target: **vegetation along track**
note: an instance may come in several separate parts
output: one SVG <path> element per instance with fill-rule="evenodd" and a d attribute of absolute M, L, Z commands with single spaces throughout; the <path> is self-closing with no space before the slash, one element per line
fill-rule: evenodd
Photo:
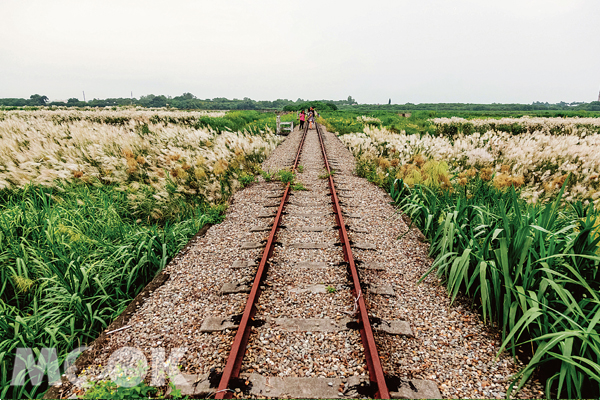
<path fill-rule="evenodd" d="M 272 224 L 260 225 L 252 229 L 269 233 L 237 332 L 223 372 L 208 381 L 220 379 L 215 398 L 227 398 L 243 392 L 246 396 L 329 398 L 334 397 L 364 397 L 389 398 L 390 394 L 373 335 L 373 329 L 362 292 L 369 289 L 361 285 L 357 263 L 352 252 L 352 245 L 368 250 L 373 245 L 350 242 L 345 218 L 351 220 L 353 215 L 343 213 L 337 191 L 348 193 L 349 189 L 335 183 L 344 179 L 331 167 L 337 165 L 334 158 L 329 159 L 326 148 L 329 141 L 338 139 L 332 135 L 326 137 L 317 126 L 317 130 L 304 130 L 291 171 L 301 170 L 302 186 L 310 190 L 291 190 L 299 184 L 288 183 L 283 191 L 277 190 L 266 196 L 266 208 L 277 207 Z M 440 396 L 433 382 L 405 382 L 387 376 L 395 395 L 402 395 L 399 391 L 408 390 L 409 397 Z M 406 322 L 383 322 L 375 319 L 375 326 L 391 334 L 408 334 L 411 330 Z M 204 323 L 205 329 L 212 330 L 215 325 L 222 325 L 222 320 L 218 318 Z M 241 247 L 253 248 L 264 244 L 248 242 Z M 232 283 L 232 292 L 244 285 Z"/>

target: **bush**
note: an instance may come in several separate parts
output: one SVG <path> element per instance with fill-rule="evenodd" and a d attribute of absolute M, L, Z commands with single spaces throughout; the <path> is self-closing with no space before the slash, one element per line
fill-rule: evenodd
<path fill-rule="evenodd" d="M 329 102 L 328 103 L 324 103 L 320 101 L 309 101 L 294 105 L 287 105 L 282 109 L 285 111 L 294 111 L 307 110 L 311 107 L 314 107 L 317 112 L 336 111 L 338 107 L 334 104 Z"/>

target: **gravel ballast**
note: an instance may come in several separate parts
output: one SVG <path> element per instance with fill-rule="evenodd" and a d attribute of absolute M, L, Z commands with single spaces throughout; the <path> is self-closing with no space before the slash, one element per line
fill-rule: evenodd
<path fill-rule="evenodd" d="M 274 266 L 270 268 L 265 283 L 265 289 L 259 299 L 256 319 L 279 318 L 293 318 L 302 320 L 314 318 L 340 320 L 353 310 L 354 298 L 345 274 L 345 267 L 338 264 L 343 261 L 342 247 L 334 245 L 339 242 L 337 230 L 306 231 L 312 228 L 335 225 L 327 180 L 322 178 L 325 172 L 325 165 L 316 131 L 309 129 L 300 160 L 303 172 L 297 174 L 297 178 L 308 190 L 295 190 L 288 203 L 277 240 L 280 245 L 275 250 L 271 260 Z M 242 373 L 257 372 L 264 376 L 297 377 L 347 378 L 354 375 L 368 378 L 362 344 L 359 331 L 346 329 L 335 332 L 314 332 L 310 331 L 282 332 L 276 326 L 266 325 L 254 329 L 249 341 L 248 348 L 242 367 Z M 326 268 L 298 268 L 299 263 L 318 262 L 324 264 Z M 317 248 L 323 244 L 326 248 Z"/>

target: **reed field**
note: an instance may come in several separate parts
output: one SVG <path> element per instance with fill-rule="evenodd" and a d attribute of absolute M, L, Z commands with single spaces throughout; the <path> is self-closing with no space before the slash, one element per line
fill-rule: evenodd
<path fill-rule="evenodd" d="M 45 110 L 0 112 L 0 398 L 41 397 L 47 386 L 10 386 L 16 348 L 31 347 L 37 356 L 43 347 L 57 348 L 60 364 L 69 351 L 94 340 L 204 224 L 220 222 L 231 193 L 252 181 L 260 171 L 260 164 L 282 139 L 273 134 L 275 115 L 255 112 L 185 112 L 141 109 L 101 110 Z"/>
<path fill-rule="evenodd" d="M 600 263 L 600 188 L 598 184 L 600 173 L 600 118 L 541 118 L 533 117 L 472 119 L 454 118 L 406 118 L 400 121 L 394 116 L 369 116 L 358 120 L 348 117 L 343 122 L 329 121 L 330 130 L 360 121 L 363 130 L 342 135 L 341 139 L 357 158 L 357 173 L 386 189 L 397 205 L 423 233 L 431 244 L 430 253 L 435 260 L 429 274 L 437 274 L 445 283 L 452 300 L 465 294 L 480 313 L 483 320 L 501 333 L 503 346 L 521 359 L 525 366 L 514 379 L 513 386 L 518 389 L 534 374 L 545 384 L 547 397 L 590 398 L 600 396 L 600 277 L 598 270 Z"/>

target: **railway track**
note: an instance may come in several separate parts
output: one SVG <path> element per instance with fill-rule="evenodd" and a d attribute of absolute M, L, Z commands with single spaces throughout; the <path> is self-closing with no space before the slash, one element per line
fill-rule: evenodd
<path fill-rule="evenodd" d="M 226 328 L 237 329 L 225 366 L 221 372 L 214 371 L 209 380 L 213 389 L 209 393 L 218 399 L 236 397 L 350 398 L 355 397 L 390 398 L 388 380 L 397 392 L 400 381 L 384 374 L 373 330 L 390 334 L 411 334 L 407 323 L 383 323 L 377 319 L 372 323 L 365 300 L 368 291 L 373 292 L 373 288 L 361 283 L 358 264 L 353 254 L 353 248 L 372 249 L 368 244 L 351 242 L 348 231 L 353 226 L 346 221 L 356 217 L 342 210 L 343 199 L 348 199 L 351 189 L 342 185 L 343 178 L 333 171 L 338 162 L 327 155 L 328 140 L 338 140 L 332 136 L 326 137 L 318 125 L 315 130 L 304 129 L 290 169 L 298 175 L 308 190 L 294 190 L 289 182 L 284 189 L 266 193 L 264 206 L 267 212 L 259 216 L 260 222 L 251 231 L 268 233 L 267 239 L 260 242 L 245 242 L 241 249 L 263 248 L 262 254 L 257 261 L 256 273 L 251 285 L 233 284 L 223 289 L 223 293 L 249 292 L 243 313 L 235 319 L 218 318 L 204 322 L 204 331 L 211 332 Z M 412 384 L 407 383 L 411 397 L 423 397 Z M 252 266 L 254 260 L 246 260 L 240 266 Z"/>
<path fill-rule="evenodd" d="M 330 203 L 333 209 L 334 229 L 338 230 L 341 248 L 344 258 L 344 263 L 351 278 L 351 289 L 354 300 L 353 310 L 348 312 L 352 318 L 356 318 L 356 325 L 360 331 L 371 389 L 375 398 L 390 398 L 374 338 L 364 299 L 359 276 L 352 250 L 334 181 L 334 172 L 329 164 L 323 136 L 317 124 L 315 133 L 320 146 L 323 169 L 330 195 L 330 202 L 323 197 L 319 199 L 325 206 Z M 267 242 L 247 301 L 241 321 L 216 393 L 216 399 L 227 398 L 231 396 L 231 383 L 239 378 L 254 319 L 257 312 L 257 304 L 262 291 L 265 287 L 264 283 L 276 243 L 277 234 L 281 226 L 291 190 L 291 184 L 287 183 L 277 209 Z M 309 131 L 305 129 L 291 169 L 295 173 L 298 168 L 303 148 Z M 301 248 L 318 247 L 319 243 L 300 243 L 297 247 Z M 308 207 L 316 207 L 320 204 L 316 203 Z M 344 264 L 340 264 L 337 268 L 342 268 Z M 323 320 L 323 325 L 330 321 Z M 334 293 L 333 288 L 328 291 Z"/>

